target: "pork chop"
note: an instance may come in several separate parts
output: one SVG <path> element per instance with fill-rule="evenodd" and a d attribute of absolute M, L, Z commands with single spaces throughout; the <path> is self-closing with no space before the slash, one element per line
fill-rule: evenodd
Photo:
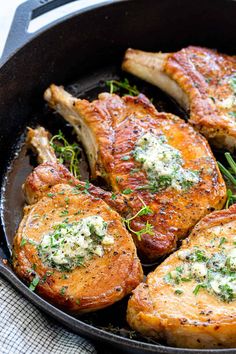
<path fill-rule="evenodd" d="M 221 209 L 225 202 L 226 191 L 225 185 L 214 158 L 206 140 L 189 125 L 179 118 L 171 114 L 159 113 L 148 99 L 142 94 L 137 97 L 126 96 L 122 98 L 115 94 L 101 93 L 96 101 L 90 102 L 73 97 L 61 87 L 51 85 L 45 93 L 45 98 L 53 108 L 72 124 L 84 146 L 89 159 L 92 177 L 103 176 L 112 190 L 123 194 L 126 202 L 121 214 L 127 221 L 127 226 L 134 236 L 134 240 L 141 255 L 151 261 L 169 253 L 175 249 L 177 239 L 186 237 L 193 226 L 205 215 L 215 209 Z"/>
<path fill-rule="evenodd" d="M 188 239 L 183 242 L 183 246 L 176 252 L 170 256 L 147 277 L 146 283 L 141 283 L 134 291 L 128 303 L 127 320 L 131 327 L 146 336 L 150 336 L 157 339 L 166 341 L 168 345 L 180 347 L 195 348 L 236 348 L 236 204 L 228 209 L 214 212 L 204 218 L 196 225 Z"/>
<path fill-rule="evenodd" d="M 205 48 L 191 46 L 174 53 L 150 53 L 132 49 L 127 49 L 122 66 L 123 69 L 159 87 L 175 99 L 186 111 L 190 111 L 189 123 L 204 135 L 212 145 L 234 151 L 236 147 L 236 125 L 235 121 L 236 113 L 236 56 L 231 56 L 218 53 L 216 51 Z"/>
<path fill-rule="evenodd" d="M 143 277 L 142 268 L 136 253 L 136 248 L 132 238 L 123 225 L 120 215 L 112 209 L 99 197 L 98 188 L 91 189 L 94 195 L 90 194 L 90 189 L 66 178 L 60 177 L 56 160 L 51 167 L 45 170 L 45 163 L 41 171 L 39 184 L 31 183 L 30 188 L 32 205 L 25 207 L 23 220 L 21 222 L 13 243 L 13 268 L 20 278 L 30 285 L 30 289 L 34 290 L 48 300 L 58 306 L 77 313 L 92 311 L 106 307 L 121 299 L 139 284 Z M 45 138 L 37 140 L 37 144 L 42 160 L 54 158 L 52 150 L 41 154 L 48 146 L 48 141 L 44 129 L 30 130 L 30 137 L 34 134 Z M 34 171 L 31 181 L 35 181 Z M 49 189 L 49 179 L 53 182 Z M 43 181 L 45 181 L 46 189 L 43 188 Z M 33 198 L 34 189 L 37 197 Z M 52 176 L 46 175 L 49 170 Z M 59 175 L 57 181 L 54 177 Z"/>

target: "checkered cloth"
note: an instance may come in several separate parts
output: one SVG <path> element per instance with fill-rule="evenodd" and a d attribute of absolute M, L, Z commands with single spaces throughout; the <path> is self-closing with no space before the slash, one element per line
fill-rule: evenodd
<path fill-rule="evenodd" d="M 29 302 L 21 296 L 18 292 L 14 290 L 6 280 L 0 278 L 0 353 L 3 354 L 97 354 L 96 350 L 91 343 L 75 334 L 68 331 L 54 322 L 53 320 L 48 318 Z"/>

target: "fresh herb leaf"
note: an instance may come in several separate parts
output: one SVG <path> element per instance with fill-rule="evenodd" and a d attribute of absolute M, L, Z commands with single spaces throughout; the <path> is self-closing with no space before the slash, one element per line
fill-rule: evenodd
<path fill-rule="evenodd" d="M 40 278 L 36 275 L 31 282 L 29 286 L 29 289 L 32 291 L 34 291 L 36 288 L 40 280 Z"/>
<path fill-rule="evenodd" d="M 235 186 L 236 186 L 236 163 L 233 158 L 231 154 L 229 152 L 225 152 L 225 157 L 230 167 L 228 169 L 218 161 L 218 165 L 222 173 L 227 179 L 230 182 Z M 231 205 L 235 203 L 236 201 L 236 194 L 235 196 L 230 188 L 228 188 L 227 193 L 227 200 L 225 206 L 226 209 Z"/>
<path fill-rule="evenodd" d="M 207 288 L 207 285 L 205 284 L 199 284 L 194 288 L 193 293 L 195 296 L 196 296 L 201 288 Z"/>
<path fill-rule="evenodd" d="M 220 248 L 226 241 L 227 243 L 227 239 L 225 237 L 221 237 L 220 239 L 219 246 Z"/>
<path fill-rule="evenodd" d="M 63 296 L 64 296 L 68 287 L 66 286 L 62 286 L 60 290 L 60 294 Z"/>
<path fill-rule="evenodd" d="M 144 201 L 140 198 L 139 198 L 143 205 L 143 207 L 133 216 L 127 219 L 123 219 L 126 225 L 128 230 L 136 235 L 139 241 L 141 240 L 141 236 L 144 234 L 147 234 L 154 235 L 153 228 L 153 226 L 147 221 L 144 228 L 140 230 L 137 231 L 132 229 L 130 223 L 131 221 L 140 216 L 152 214 L 153 213 L 150 207 L 146 205 Z"/>
<path fill-rule="evenodd" d="M 27 242 L 28 241 L 24 238 L 23 237 L 20 243 L 20 247 L 24 246 Z"/>
<path fill-rule="evenodd" d="M 180 295 L 184 292 L 182 290 L 178 289 L 176 289 L 174 293 L 177 295 Z"/>
<path fill-rule="evenodd" d="M 61 211 L 61 212 L 59 216 L 62 217 L 68 215 L 69 211 L 68 213 L 68 210 L 65 210 Z"/>
<path fill-rule="evenodd" d="M 132 189 L 128 188 L 124 190 L 123 189 L 122 194 L 127 194 L 125 195 L 130 194 L 134 191 Z"/>
<path fill-rule="evenodd" d="M 53 193 L 47 193 L 47 196 L 51 198 L 52 198 L 56 195 Z"/>
<path fill-rule="evenodd" d="M 60 129 L 58 133 L 51 138 L 50 143 L 51 146 L 54 150 L 60 163 L 65 164 L 69 164 L 69 169 L 72 174 L 76 177 L 80 177 L 79 165 L 79 161 L 81 153 L 81 149 L 80 148 L 76 143 L 70 144 L 69 143 L 66 139 L 61 131 Z"/>
<path fill-rule="evenodd" d="M 122 91 L 126 93 L 123 93 L 127 95 L 135 96 L 139 95 L 140 91 L 137 89 L 136 85 L 131 86 L 128 79 L 126 77 L 123 81 L 113 80 L 106 81 L 106 85 L 108 86 L 110 90 L 110 94 L 114 94 L 113 93 Z"/>
<path fill-rule="evenodd" d="M 70 277 L 66 274 L 62 274 L 61 276 L 61 280 L 62 278 L 64 280 L 69 278 Z"/>
<path fill-rule="evenodd" d="M 111 198 L 113 200 L 115 200 L 117 198 L 116 193 L 115 195 L 112 191 Z"/>

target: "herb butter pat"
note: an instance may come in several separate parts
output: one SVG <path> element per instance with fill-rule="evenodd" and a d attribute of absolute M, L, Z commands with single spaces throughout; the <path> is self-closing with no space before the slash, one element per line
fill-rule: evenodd
<path fill-rule="evenodd" d="M 90 216 L 82 219 L 77 222 L 69 223 L 64 222 L 56 226 L 53 232 L 44 235 L 38 247 L 38 253 L 43 263 L 51 267 L 56 268 L 60 271 L 69 271 L 79 266 L 83 266 L 85 262 L 95 255 L 101 257 L 104 255 L 104 247 L 112 245 L 114 242 L 114 238 L 107 233 L 107 224 L 102 217 L 96 215 L 94 216 Z"/>
<path fill-rule="evenodd" d="M 142 168 L 146 171 L 149 182 L 149 188 L 151 192 L 156 192 L 170 187 L 179 190 L 185 190 L 200 181 L 199 172 L 183 168 L 184 163 L 181 152 L 168 144 L 165 135 L 157 136 L 151 133 L 146 133 L 138 139 L 134 152 L 134 159 L 142 164 Z"/>
<path fill-rule="evenodd" d="M 230 302 L 236 299 L 236 250 L 234 242 L 228 246 L 227 250 L 222 248 L 217 237 L 212 240 L 211 246 L 218 247 L 218 251 L 208 255 L 205 250 L 199 248 L 191 249 L 193 250 L 187 249 L 179 250 L 177 254 L 179 258 L 183 263 L 165 275 L 164 279 L 166 283 L 168 283 L 175 287 L 175 286 L 188 281 L 193 281 L 193 292 L 196 296 L 202 288 L 208 292 L 216 296 L 221 300 L 225 302 Z"/>

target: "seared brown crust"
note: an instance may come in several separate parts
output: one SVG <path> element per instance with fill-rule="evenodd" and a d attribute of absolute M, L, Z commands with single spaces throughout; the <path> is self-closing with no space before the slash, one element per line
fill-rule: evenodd
<path fill-rule="evenodd" d="M 179 347 L 198 348 L 234 348 L 236 345 L 236 310 L 235 301 L 227 303 L 222 301 L 214 295 L 208 293 L 205 289 L 201 289 L 197 295 L 193 294 L 194 285 L 192 281 L 187 282 L 182 285 L 183 292 L 180 296 L 175 294 L 172 286 L 164 281 L 164 276 L 175 269 L 182 264 L 177 251 L 165 260 L 154 272 L 149 274 L 146 281 L 146 284 L 142 283 L 134 290 L 133 294 L 128 303 L 127 319 L 131 327 L 144 335 L 164 340 L 170 345 Z M 197 246 L 209 252 L 217 252 L 212 243 L 212 239 L 220 240 L 225 237 L 225 244 L 226 250 L 228 244 L 234 242 L 236 231 L 236 205 L 232 205 L 229 209 L 215 212 L 205 217 L 198 223 L 189 237 L 183 243 L 181 250 L 186 249 L 193 249 Z"/>
<path fill-rule="evenodd" d="M 175 98 L 184 109 L 190 112 L 190 117 L 189 122 L 208 139 L 211 144 L 217 147 L 224 148 L 233 151 L 236 146 L 236 126 L 235 122 L 236 108 L 235 84 L 236 72 L 236 56 L 230 56 L 218 53 L 214 50 L 198 47 L 190 46 L 175 53 L 150 53 L 132 49 L 127 49 L 122 65 L 123 69 L 159 87 Z"/>
<path fill-rule="evenodd" d="M 174 115 L 163 113 L 158 113 L 150 101 L 142 94 L 137 97 L 126 96 L 122 98 L 113 94 L 103 93 L 99 95 L 99 99 L 92 102 L 75 98 L 64 92 L 63 88 L 53 85 L 46 91 L 45 96 L 51 106 L 59 111 L 67 119 L 75 124 L 77 116 L 83 120 L 94 138 L 97 149 L 96 164 L 91 166 L 94 178 L 102 174 L 115 192 L 122 192 L 129 188 L 134 192 L 125 196 L 126 202 L 124 209 L 121 213 L 125 218 L 136 214 L 143 205 L 140 198 L 153 210 L 153 214 L 139 217 L 134 219 L 131 224 L 132 228 L 137 231 L 145 227 L 147 221 L 153 225 L 154 235 L 144 234 L 140 242 L 134 234 L 134 240 L 141 254 L 151 261 L 176 249 L 176 239 L 186 237 L 194 225 L 205 215 L 215 209 L 221 209 L 225 203 L 226 193 L 225 185 L 211 151 L 205 139 L 190 126 Z M 152 132 L 156 134 L 164 133 L 168 140 L 169 144 L 181 151 L 185 164 L 185 168 L 200 171 L 201 182 L 190 188 L 187 192 L 170 189 L 153 194 L 148 190 L 138 190 L 137 188 L 148 184 L 147 176 L 132 155 L 137 139 L 146 132 Z M 123 156 L 130 156 L 129 160 L 123 160 Z"/>
<path fill-rule="evenodd" d="M 231 139 L 234 141 L 231 150 L 235 148 L 236 144 L 236 130 L 235 117 L 231 115 L 236 109 L 236 101 L 235 94 L 230 83 L 230 79 L 236 72 L 236 57 L 233 57 L 217 53 L 216 51 L 205 48 L 191 46 L 169 55 L 164 65 L 164 71 L 173 79 L 178 83 L 181 88 L 185 91 L 189 98 L 190 104 L 190 123 L 206 136 L 208 140 L 216 146 L 229 148 L 229 143 Z M 232 101 L 227 103 L 226 99 Z"/>
<path fill-rule="evenodd" d="M 24 195 L 28 204 L 33 204 L 37 202 L 50 191 L 51 187 L 52 187 L 58 184 L 68 184 L 72 186 L 79 186 L 81 190 L 87 190 L 90 194 L 96 198 L 100 198 L 105 201 L 108 205 L 118 212 L 122 212 L 125 206 L 123 196 L 117 193 L 115 200 L 111 198 L 111 192 L 106 191 L 89 183 L 88 185 L 84 182 L 77 179 L 70 173 L 66 167 L 59 163 L 45 162 L 36 167 L 27 178 L 23 186 Z"/>
<path fill-rule="evenodd" d="M 141 266 L 136 254 L 136 250 L 132 239 L 123 226 L 119 215 L 105 204 L 102 200 L 83 193 L 83 189 L 78 195 L 78 189 L 66 184 L 58 184 L 50 189 L 50 196 L 44 196 L 35 204 L 27 209 L 14 240 L 14 254 L 13 267 L 19 277 L 28 283 L 32 280 L 35 275 L 39 276 L 40 281 L 37 287 L 37 292 L 45 298 L 55 304 L 71 311 L 77 312 L 93 311 L 110 305 L 122 298 L 138 285 L 142 279 L 142 271 Z M 86 263 L 84 267 L 78 267 L 67 273 L 68 279 L 63 279 L 63 272 L 60 272 L 43 264 L 38 254 L 36 246 L 28 241 L 22 245 L 22 238 L 38 243 L 42 238 L 44 234 L 50 232 L 56 224 L 64 222 L 60 213 L 66 209 L 68 212 L 67 217 L 69 222 L 74 222 L 91 215 L 100 215 L 108 224 L 108 233 L 114 237 L 115 243 L 107 249 L 103 257 L 95 257 Z M 47 276 L 48 271 L 54 272 Z"/>

